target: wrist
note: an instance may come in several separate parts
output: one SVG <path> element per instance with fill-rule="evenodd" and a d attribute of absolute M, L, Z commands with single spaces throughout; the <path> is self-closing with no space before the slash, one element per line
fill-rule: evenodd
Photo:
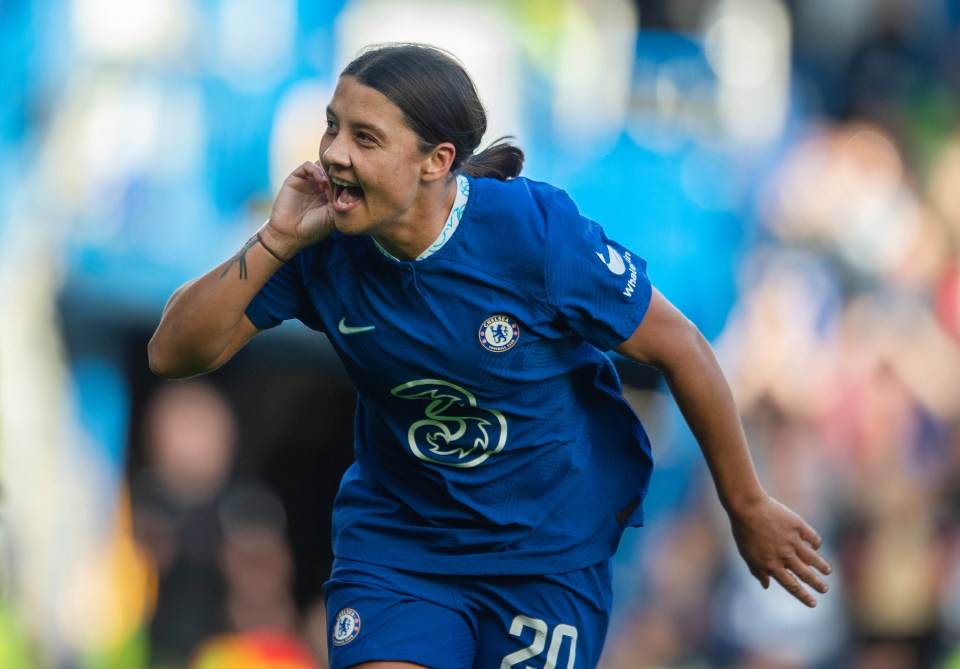
<path fill-rule="evenodd" d="M 720 492 L 719 496 L 721 504 L 730 516 L 736 517 L 740 517 L 748 515 L 755 509 L 762 505 L 769 496 L 759 483 L 745 488 L 741 488 L 731 493 Z"/>
<path fill-rule="evenodd" d="M 268 253 L 276 259 L 282 262 L 288 261 L 299 252 L 300 248 L 297 239 L 283 233 L 278 232 L 271 224 L 269 218 L 259 229 L 255 235 L 260 243 Z"/>

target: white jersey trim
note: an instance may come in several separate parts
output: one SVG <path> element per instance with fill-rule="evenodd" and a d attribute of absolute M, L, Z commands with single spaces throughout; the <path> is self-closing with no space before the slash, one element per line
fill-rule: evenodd
<path fill-rule="evenodd" d="M 418 261 L 423 260 L 434 254 L 448 242 L 458 227 L 463 216 L 470 192 L 470 183 L 466 176 L 459 174 L 457 178 L 457 189 L 455 199 L 449 215 L 440 233 L 433 243 L 414 260 Z M 387 257 L 398 262 L 402 262 L 386 250 L 374 238 L 374 243 L 381 253 Z"/>

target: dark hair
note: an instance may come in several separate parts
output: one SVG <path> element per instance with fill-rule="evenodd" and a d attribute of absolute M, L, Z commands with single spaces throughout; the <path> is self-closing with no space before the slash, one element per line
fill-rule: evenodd
<path fill-rule="evenodd" d="M 523 151 L 502 137 L 479 153 L 475 153 L 487 128 L 486 113 L 473 82 L 459 61 L 447 52 L 433 46 L 410 43 L 393 43 L 369 46 L 344 68 L 340 75 L 354 77 L 359 83 L 379 91 L 399 108 L 410 128 L 420 137 L 425 150 L 443 142 L 452 142 L 457 152 L 451 168 L 452 173 L 462 172 L 473 177 L 489 176 L 501 180 L 508 180 L 521 174 L 524 158 Z"/>

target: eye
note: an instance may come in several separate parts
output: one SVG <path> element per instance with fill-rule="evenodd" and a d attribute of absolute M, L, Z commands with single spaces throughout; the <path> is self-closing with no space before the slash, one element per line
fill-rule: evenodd
<path fill-rule="evenodd" d="M 335 134 L 337 131 L 337 126 L 335 122 L 331 119 L 327 119 L 327 125 L 326 132 L 329 134 Z"/>
<path fill-rule="evenodd" d="M 356 137 L 359 142 L 364 143 L 374 143 L 375 139 L 369 134 L 362 131 L 357 133 Z"/>

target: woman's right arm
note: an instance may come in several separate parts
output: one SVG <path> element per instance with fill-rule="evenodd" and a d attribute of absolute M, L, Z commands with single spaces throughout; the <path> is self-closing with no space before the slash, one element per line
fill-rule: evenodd
<path fill-rule="evenodd" d="M 297 168 L 284 182 L 274 204 L 269 221 L 231 258 L 205 274 L 181 286 L 171 297 L 164 310 L 158 327 L 147 346 L 150 369 L 163 378 L 180 379 L 212 371 L 226 362 L 259 331 L 246 316 L 245 311 L 260 289 L 283 264 L 274 254 L 288 259 L 307 245 L 318 243 L 332 231 L 332 215 L 329 208 L 329 188 L 326 176 L 319 164 L 307 162 Z"/>

